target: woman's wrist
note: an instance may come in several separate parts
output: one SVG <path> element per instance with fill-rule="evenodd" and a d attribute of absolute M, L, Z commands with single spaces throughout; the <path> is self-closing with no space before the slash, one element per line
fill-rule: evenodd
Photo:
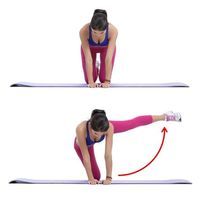
<path fill-rule="evenodd" d="M 96 83 L 92 80 L 88 81 L 88 84 L 92 84 Z"/>
<path fill-rule="evenodd" d="M 96 87 L 99 85 L 97 83 L 93 82 L 89 82 L 88 85 L 88 87 L 93 87 L 91 88 Z"/>
<path fill-rule="evenodd" d="M 112 180 L 112 177 L 110 176 L 106 176 L 106 179 L 111 180 Z"/>
<path fill-rule="evenodd" d="M 104 83 L 110 83 L 111 81 L 112 80 L 106 79 L 105 79 Z"/>

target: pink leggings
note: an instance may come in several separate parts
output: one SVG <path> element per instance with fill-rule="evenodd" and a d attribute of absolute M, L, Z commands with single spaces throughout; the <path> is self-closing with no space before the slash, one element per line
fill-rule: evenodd
<path fill-rule="evenodd" d="M 106 71 L 105 60 L 107 52 L 107 46 L 105 47 L 94 47 L 90 46 L 90 49 L 93 62 L 93 79 L 95 83 L 97 79 L 99 74 L 99 79 L 102 84 L 105 81 L 106 77 Z M 81 45 L 81 50 L 82 64 L 84 75 L 84 76 L 86 83 L 88 83 L 88 79 L 87 74 L 85 56 Z M 100 53 L 100 70 L 99 72 L 96 66 L 96 54 L 99 53 Z M 115 49 L 112 58 L 112 68 L 114 65 L 115 56 L 116 52 L 116 47 Z"/>
<path fill-rule="evenodd" d="M 152 117 L 151 115 L 147 115 L 145 116 L 140 116 L 129 120 L 123 121 L 109 121 L 113 124 L 114 128 L 114 133 L 118 133 L 127 131 L 135 128 L 141 126 L 147 125 L 152 123 L 153 121 Z M 94 152 L 94 145 L 90 146 L 89 145 L 88 149 L 90 157 L 91 166 L 93 175 L 95 179 L 100 180 L 101 175 L 100 172 L 99 168 L 97 164 Z M 76 139 L 75 138 L 74 144 L 74 148 L 82 163 L 83 163 L 83 159 L 82 154 L 80 148 L 76 143 Z"/>

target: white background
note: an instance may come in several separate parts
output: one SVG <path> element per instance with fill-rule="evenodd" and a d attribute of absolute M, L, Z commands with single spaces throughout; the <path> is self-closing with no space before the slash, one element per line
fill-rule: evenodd
<path fill-rule="evenodd" d="M 200 185 L 199 178 L 199 121 L 199 80 L 198 68 L 200 64 L 200 42 L 199 13 L 200 7 L 197 0 L 183 1 L 174 0 L 162 1 L 118 1 L 110 0 L 94 1 L 90 0 L 59 1 L 6 1 L 0 2 L 0 138 L 0 195 L 7 199 L 31 199 L 46 198 L 50 199 L 83 198 L 115 198 L 119 199 L 131 197 L 139 199 L 153 198 L 158 199 L 165 199 L 174 198 L 189 199 L 200 195 L 198 189 Z M 106 110 L 109 119 L 118 120 L 128 119 L 145 114 L 161 114 L 166 111 L 171 110 L 182 112 L 183 123 L 160 122 L 124 133 L 115 135 L 113 151 L 113 179 L 161 179 L 182 178 L 192 181 L 193 185 L 127 185 L 111 186 L 67 185 L 9 185 L 8 182 L 13 179 L 22 177 L 40 179 L 87 179 L 84 170 L 73 148 L 73 142 L 75 135 L 75 127 L 80 121 L 88 119 L 93 108 L 101 108 Z M 8 88 L 12 83 L 20 81 L 39 82 L 84 82 L 81 64 L 79 30 L 84 24 L 89 22 L 96 7 L 106 9 L 108 13 L 108 20 L 118 28 L 117 52 L 112 81 L 117 82 L 172 82 L 177 81 L 187 83 L 191 88 L 135 89 L 91 89 L 14 88 Z M 130 172 L 146 164 L 156 152 L 160 144 L 162 137 L 161 129 L 165 126 L 168 130 L 165 143 L 160 155 L 153 164 L 140 173 L 130 176 L 121 178 L 116 175 L 120 173 Z M 96 156 L 104 178 L 105 170 L 103 157 L 104 143 L 95 145 Z"/>

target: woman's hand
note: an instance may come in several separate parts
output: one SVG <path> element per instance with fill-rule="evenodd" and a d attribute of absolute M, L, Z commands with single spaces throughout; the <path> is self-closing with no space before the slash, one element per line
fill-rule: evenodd
<path fill-rule="evenodd" d="M 104 185 L 108 185 L 112 183 L 112 179 L 108 178 L 105 179 L 107 180 L 103 180 L 102 183 Z"/>
<path fill-rule="evenodd" d="M 101 84 L 101 87 L 105 88 L 109 88 L 110 86 L 110 81 L 105 81 L 105 82 Z"/>
<path fill-rule="evenodd" d="M 101 182 L 96 179 L 91 179 L 93 180 L 88 180 L 88 183 L 92 185 L 95 185 L 100 183 Z"/>
<path fill-rule="evenodd" d="M 93 88 L 98 87 L 98 83 L 92 82 L 93 83 L 88 83 L 88 87 Z"/>

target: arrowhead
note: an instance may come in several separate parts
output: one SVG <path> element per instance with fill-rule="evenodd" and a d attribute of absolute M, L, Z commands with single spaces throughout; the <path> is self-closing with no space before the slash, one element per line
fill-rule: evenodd
<path fill-rule="evenodd" d="M 161 132 L 164 132 L 165 133 L 169 131 L 165 128 L 167 127 L 164 127 Z"/>

